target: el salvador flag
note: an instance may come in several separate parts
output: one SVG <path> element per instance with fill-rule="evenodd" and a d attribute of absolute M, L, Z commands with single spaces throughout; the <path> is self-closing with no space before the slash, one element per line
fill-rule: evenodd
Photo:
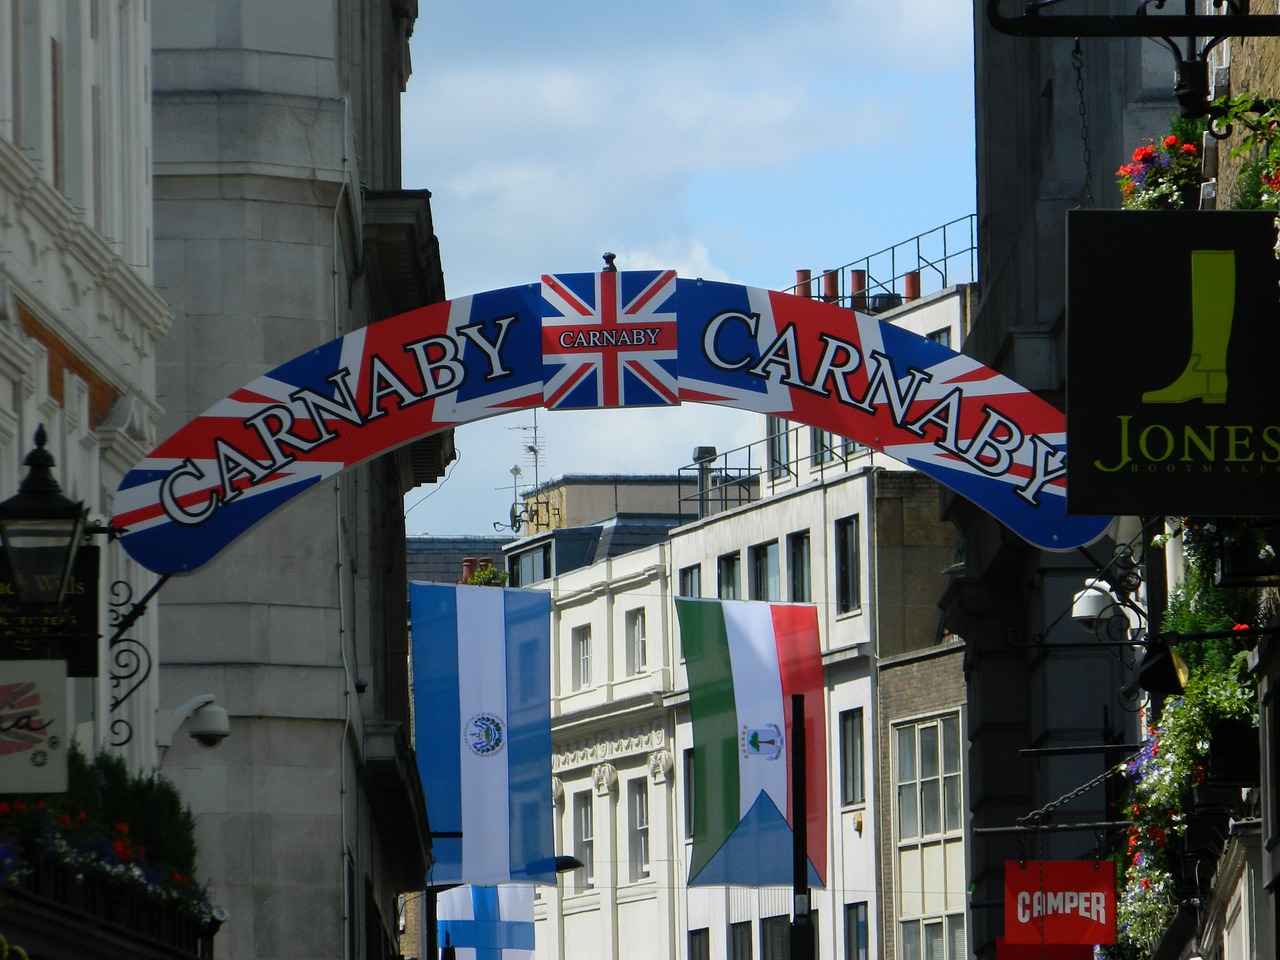
<path fill-rule="evenodd" d="M 410 583 L 415 709 L 415 748 L 433 839 L 434 864 L 429 879 L 430 884 L 530 882 L 555 883 L 552 806 L 548 801 L 551 772 L 550 668 L 550 594 L 540 591 L 510 590 L 496 587 Z"/>
<path fill-rule="evenodd" d="M 496 886 L 462 886 L 440 893 L 437 903 L 437 941 L 442 949 L 447 944 L 455 948 L 457 960 L 531 960 L 534 954 L 535 942 L 533 906 L 533 889 L 531 885 L 517 884 Z"/>

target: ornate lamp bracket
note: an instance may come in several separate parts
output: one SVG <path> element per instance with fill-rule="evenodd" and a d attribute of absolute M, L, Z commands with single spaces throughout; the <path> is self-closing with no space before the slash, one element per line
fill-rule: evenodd
<path fill-rule="evenodd" d="M 987 0 L 987 18 L 994 30 L 1015 37 L 1069 37 L 1148 38 L 1163 42 L 1175 59 L 1175 94 L 1183 117 L 1221 117 L 1223 110 L 1210 104 L 1207 54 L 1227 37 L 1263 37 L 1280 36 L 1280 15 L 1248 15 L 1247 0 L 1212 0 L 1212 5 L 1220 14 L 1196 14 L 1197 0 L 1183 0 L 1185 13 L 1149 15 L 1149 11 L 1163 11 L 1168 0 L 1143 0 L 1133 14 L 1106 15 L 1046 13 L 1049 9 L 1067 4 L 1072 0 L 1032 0 L 1024 4 L 1022 15 L 1009 17 L 1001 14 L 1001 0 Z M 1252 112 L 1265 113 L 1275 103 L 1259 100 Z M 1229 134 L 1229 128 L 1219 132 L 1211 127 L 1213 135 L 1220 138 Z"/>

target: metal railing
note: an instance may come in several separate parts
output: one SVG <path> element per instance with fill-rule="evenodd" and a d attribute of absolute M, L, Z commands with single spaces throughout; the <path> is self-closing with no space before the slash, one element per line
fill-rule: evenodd
<path fill-rule="evenodd" d="M 687 489 L 689 479 L 696 480 L 696 493 L 679 495 L 677 511 L 681 523 L 714 515 L 813 480 L 825 480 L 827 475 L 845 473 L 858 461 L 863 464 L 874 451 L 860 443 L 804 425 L 781 421 L 786 426 L 771 436 L 722 452 L 710 447 L 703 448 L 705 455 L 678 470 L 681 480 L 678 489 Z M 819 434 L 825 439 L 820 445 L 814 442 Z"/>
<path fill-rule="evenodd" d="M 870 313 L 878 313 L 958 284 L 976 281 L 977 274 L 976 215 L 968 215 L 842 266 L 823 270 L 816 278 L 809 270 L 797 270 L 797 283 L 783 292 L 809 297 Z"/>

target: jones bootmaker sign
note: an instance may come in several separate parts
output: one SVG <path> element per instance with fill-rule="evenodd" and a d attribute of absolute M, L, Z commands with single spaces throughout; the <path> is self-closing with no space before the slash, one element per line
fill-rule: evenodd
<path fill-rule="evenodd" d="M 1066 515 L 1065 423 L 1060 412 L 1000 374 L 921 336 L 837 306 L 734 284 L 679 279 L 669 270 L 544 276 L 541 281 L 428 306 L 363 328 L 293 359 L 231 394 L 172 436 L 125 476 L 117 494 L 114 524 L 128 553 L 158 574 L 193 571 L 272 510 L 330 476 L 412 441 L 458 424 L 539 405 L 554 409 L 673 405 L 688 401 L 726 405 L 780 416 L 862 442 L 928 474 L 986 509 L 1034 545 L 1067 550 L 1098 538 L 1110 517 Z"/>
<path fill-rule="evenodd" d="M 1278 239 L 1273 212 L 1212 212 L 1071 211 L 1068 215 L 1067 375 L 1070 472 L 1069 508 L 1074 512 L 1146 514 L 1223 514 L 1265 516 L 1280 512 L 1275 490 L 1280 474 L 1280 415 L 1273 396 L 1280 345 L 1280 270 L 1274 250 Z"/>

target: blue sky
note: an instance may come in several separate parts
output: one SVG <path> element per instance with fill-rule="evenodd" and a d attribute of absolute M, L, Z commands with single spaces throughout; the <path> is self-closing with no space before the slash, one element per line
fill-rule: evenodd
<path fill-rule="evenodd" d="M 971 5 L 953 0 L 901 0 L 896 5 L 856 0 L 715 3 L 693 0 L 600 5 L 568 0 L 422 0 L 412 43 L 413 72 L 403 104 L 404 187 L 430 189 L 449 297 L 530 282 L 544 273 L 596 271 L 606 250 L 616 252 L 620 269 L 673 268 L 680 274 L 771 288 L 789 287 L 798 267 L 822 271 L 860 258 L 974 211 Z M 725 449 L 757 439 L 758 418 L 737 411 L 688 404 L 664 411 L 539 412 L 543 480 L 571 473 L 674 473 L 701 443 Z M 409 533 L 489 533 L 508 513 L 513 463 L 533 473 L 522 453 L 533 417 L 527 412 L 460 427 L 454 437 L 461 456 L 443 483 L 413 491 L 406 499 Z"/>

